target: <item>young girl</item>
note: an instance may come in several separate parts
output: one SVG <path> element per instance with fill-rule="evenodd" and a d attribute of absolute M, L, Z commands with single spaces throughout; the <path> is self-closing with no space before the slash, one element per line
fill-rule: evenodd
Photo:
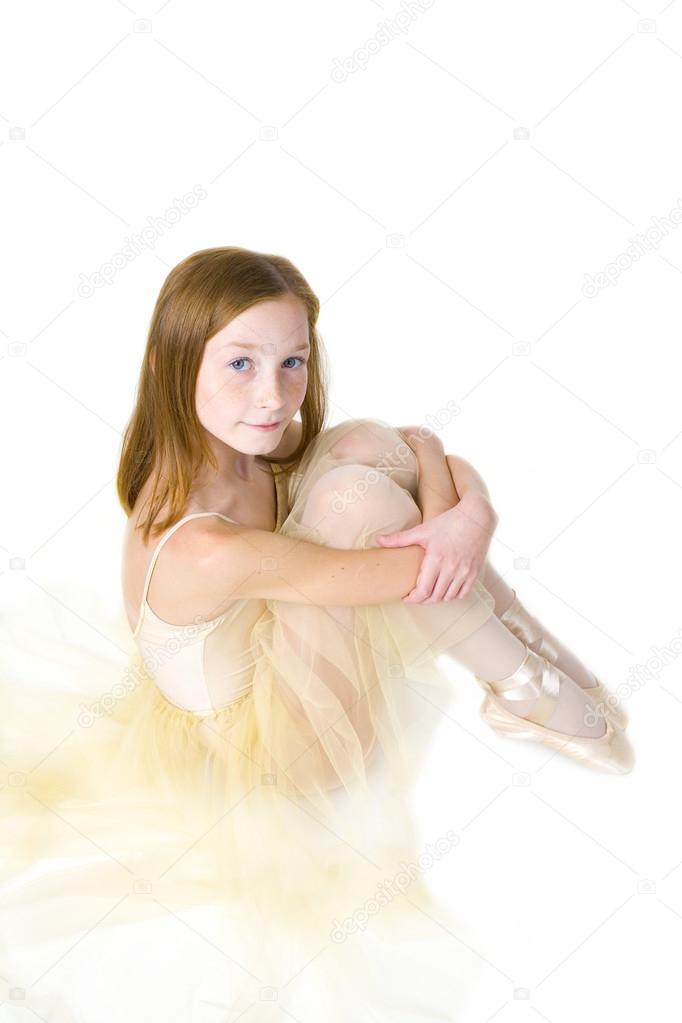
<path fill-rule="evenodd" d="M 69 821 L 105 850 L 109 858 L 80 873 L 76 892 L 84 916 L 72 910 L 51 931 L 74 927 L 125 871 L 115 920 L 143 919 L 178 906 L 213 905 L 226 915 L 220 945 L 231 949 L 211 1003 L 258 1020 L 305 1005 L 330 1019 L 360 1018 L 359 1005 L 388 1020 L 398 1004 L 407 1019 L 455 1010 L 455 994 L 448 972 L 453 943 L 443 933 L 445 914 L 419 875 L 394 883 L 418 857 L 408 800 L 431 735 L 449 698 L 449 684 L 435 660 L 442 653 L 469 669 L 485 691 L 483 719 L 500 734 L 537 741 L 594 769 L 624 774 L 633 764 L 623 714 L 598 680 L 527 611 L 485 558 L 496 521 L 482 483 L 467 489 L 463 471 L 452 479 L 440 441 L 428 431 L 371 418 L 348 420 L 326 429 L 326 376 L 317 324 L 319 302 L 300 272 L 283 257 L 231 247 L 198 251 L 173 268 L 161 289 L 151 322 L 134 411 L 123 439 L 117 486 L 127 522 L 123 553 L 123 602 L 134 646 L 124 693 L 86 735 L 82 728 L 61 756 L 53 753 L 31 788 L 35 798 L 16 847 L 15 864 L 69 846 L 64 836 L 47 838 L 45 818 L 58 805 L 86 815 Z M 56 893 L 48 881 L 30 904 Z M 66 721 L 68 699 L 54 702 Z M 424 977 L 428 974 L 432 1003 L 426 1004 Z"/>

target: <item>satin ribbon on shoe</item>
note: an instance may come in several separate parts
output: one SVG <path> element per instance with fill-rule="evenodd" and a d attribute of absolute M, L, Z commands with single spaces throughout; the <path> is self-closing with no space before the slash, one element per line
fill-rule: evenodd
<path fill-rule="evenodd" d="M 546 635 L 539 621 L 531 615 L 520 602 L 514 590 L 514 599 L 509 608 L 500 616 L 500 620 L 508 626 L 512 626 L 515 635 L 536 653 L 547 658 L 551 663 L 556 663 L 559 655 L 559 651 L 552 637 Z"/>
<path fill-rule="evenodd" d="M 482 718 L 496 733 L 512 738 L 534 740 L 591 768 L 617 774 L 629 773 L 634 763 L 634 751 L 625 736 L 624 731 L 616 729 L 608 717 L 604 717 L 605 733 L 597 737 L 574 735 L 549 728 L 547 724 L 556 703 L 561 681 L 570 677 L 544 657 L 527 647 L 525 660 L 509 678 L 490 683 L 475 676 L 477 682 L 488 692 L 480 711 Z M 525 717 L 517 716 L 505 705 L 509 702 L 528 698 L 530 690 L 537 698 L 538 702 Z"/>
<path fill-rule="evenodd" d="M 531 649 L 551 662 L 557 664 L 559 653 L 555 638 L 547 634 L 540 622 L 530 614 L 520 601 L 514 589 L 514 598 L 509 608 L 499 618 L 507 628 Z M 592 673 L 594 685 L 587 686 L 576 680 L 594 705 L 597 712 L 610 719 L 616 728 L 624 729 L 628 722 L 628 717 L 618 699 L 614 697 L 603 683 Z"/>
<path fill-rule="evenodd" d="M 526 652 L 524 660 L 518 669 L 505 679 L 486 683 L 487 687 L 497 696 L 503 698 L 505 702 L 522 701 L 536 697 L 536 702 L 529 713 L 523 717 L 527 720 L 543 726 L 547 724 L 555 709 L 560 690 L 560 677 L 552 664 L 539 662 L 537 658 L 544 655 L 531 656 L 536 652 L 531 649 Z"/>

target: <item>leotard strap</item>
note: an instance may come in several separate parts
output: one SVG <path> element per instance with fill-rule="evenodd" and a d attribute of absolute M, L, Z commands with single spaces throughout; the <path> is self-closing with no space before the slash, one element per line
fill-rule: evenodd
<path fill-rule="evenodd" d="M 147 596 L 151 578 L 158 556 L 163 546 L 170 536 L 182 525 L 189 520 L 200 517 L 211 515 L 215 515 L 235 524 L 239 524 L 234 520 L 220 513 L 211 511 L 188 514 L 179 520 L 165 532 L 158 542 L 152 554 L 146 575 L 138 616 L 138 620 L 133 635 L 134 638 L 138 633 L 142 623 Z"/>

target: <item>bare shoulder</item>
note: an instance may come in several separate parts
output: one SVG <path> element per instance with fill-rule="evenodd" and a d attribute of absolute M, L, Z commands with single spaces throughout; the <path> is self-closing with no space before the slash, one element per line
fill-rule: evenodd
<path fill-rule="evenodd" d="M 206 589 L 196 567 L 198 558 L 212 558 L 211 550 L 220 543 L 222 535 L 220 528 L 223 521 L 216 516 L 206 516 L 186 521 L 165 540 L 155 563 L 149 585 L 147 599 L 155 614 L 168 623 L 180 625 L 197 618 L 210 619 L 221 614 L 224 608 L 216 610 L 212 596 Z M 145 577 L 156 541 L 144 545 L 137 539 L 128 543 L 128 556 L 124 561 L 124 590 L 128 577 L 130 592 L 136 593 L 136 599 L 130 602 L 130 618 L 139 606 Z"/>

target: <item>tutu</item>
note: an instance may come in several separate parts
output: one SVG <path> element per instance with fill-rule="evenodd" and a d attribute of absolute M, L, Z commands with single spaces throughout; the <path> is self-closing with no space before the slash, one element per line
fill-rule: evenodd
<path fill-rule="evenodd" d="M 41 972 L 32 953 L 44 946 L 47 964 L 55 961 L 55 941 L 69 948 L 93 927 L 122 943 L 128 926 L 208 906 L 220 919 L 212 938 L 222 951 L 221 966 L 177 1016 L 192 1023 L 236 1019 L 241 1012 L 249 1023 L 280 1019 L 284 1009 L 302 1020 L 415 1021 L 454 1019 L 458 1004 L 452 935 L 461 925 L 433 896 L 421 874 L 457 840 L 448 832 L 426 853 L 417 846 L 409 796 L 452 686 L 436 659 L 481 626 L 493 614 L 494 600 L 479 581 L 464 600 L 430 605 L 390 604 L 335 607 L 267 600 L 235 601 L 225 619 L 238 631 L 240 615 L 249 615 L 251 686 L 228 707 L 197 714 L 174 705 L 161 693 L 124 617 L 116 622 L 121 655 L 107 659 L 8 615 L 0 632 L 4 713 L 0 729 L 3 767 L 2 972 L 9 984 L 30 990 L 30 1007 L 57 1013 L 63 996 Z M 289 538 L 339 547 L 371 547 L 375 536 L 419 523 L 417 461 L 398 432 L 379 419 L 348 420 L 317 435 L 295 473 L 285 476 L 273 462 L 278 499 L 277 531 Z M 381 456 L 389 448 L 403 453 L 387 465 Z"/>

